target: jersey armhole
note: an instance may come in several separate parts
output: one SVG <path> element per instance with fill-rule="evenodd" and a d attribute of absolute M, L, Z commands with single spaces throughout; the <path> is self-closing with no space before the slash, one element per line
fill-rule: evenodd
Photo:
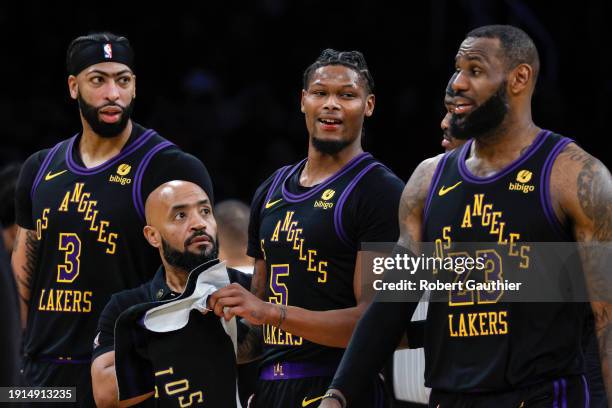
<path fill-rule="evenodd" d="M 145 218 L 144 203 L 142 199 L 142 181 L 144 173 L 154 155 L 160 151 L 175 144 L 169 141 L 164 141 L 152 148 L 143 158 L 138 167 L 134 177 L 135 181 L 132 190 L 132 197 L 135 208 L 142 222 L 145 222 Z"/>
<path fill-rule="evenodd" d="M 428 215 L 431 202 L 434 193 L 436 189 L 444 169 L 447 160 L 451 153 L 452 152 L 446 153 L 437 165 L 432 178 L 429 188 L 426 200 L 424 206 L 423 213 L 422 226 L 424 226 L 426 222 Z"/>
<path fill-rule="evenodd" d="M 565 137 L 559 140 L 549 154 L 544 164 L 540 182 L 540 201 L 547 220 L 553 229 L 563 237 L 567 239 L 572 238 L 568 232 L 564 227 L 556 214 L 553 207 L 550 192 L 550 181 L 552 172 L 552 168 L 557 157 L 566 146 L 571 143 L 575 143 L 574 140 Z"/>
<path fill-rule="evenodd" d="M 34 194 L 37 187 L 40 183 L 43 177 L 44 173 L 48 167 L 54 156 L 57 151 L 60 147 L 63 142 L 59 142 L 48 152 L 43 161 L 37 173 L 31 188 L 30 196 L 33 201 Z"/>
<path fill-rule="evenodd" d="M 369 164 L 360 171 L 344 190 L 340 196 L 336 205 L 333 216 L 334 222 L 334 227 L 337 235 L 341 242 L 343 242 L 347 247 L 355 250 L 360 249 L 352 243 L 343 227 L 342 212 L 348 197 L 362 178 L 372 169 L 377 166 L 381 166 L 388 170 L 381 162 L 374 162 Z"/>

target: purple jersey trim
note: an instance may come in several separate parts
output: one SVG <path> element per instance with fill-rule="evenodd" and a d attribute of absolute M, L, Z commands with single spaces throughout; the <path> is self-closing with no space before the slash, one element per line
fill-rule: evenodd
<path fill-rule="evenodd" d="M 559 408 L 558 402 L 559 396 L 559 385 L 558 381 L 554 381 L 553 385 L 554 389 L 554 395 L 553 404 L 553 408 Z"/>
<path fill-rule="evenodd" d="M 304 159 L 293 167 L 282 182 L 282 194 L 284 199 L 288 202 L 295 203 L 303 201 L 314 196 L 328 185 L 355 167 L 359 163 L 367 158 L 372 157 L 370 153 L 367 152 L 363 152 L 352 159 L 335 174 L 315 187 L 304 193 L 300 194 L 293 194 L 286 189 L 286 181 L 299 169 L 306 159 Z"/>
<path fill-rule="evenodd" d="M 382 164 L 378 162 L 375 162 L 368 165 L 359 172 L 342 192 L 334 210 L 334 225 L 336 233 L 340 240 L 350 248 L 354 248 L 343 227 L 342 218 L 342 210 L 350 194 L 364 175 L 373 168 Z"/>
<path fill-rule="evenodd" d="M 312 377 L 333 377 L 337 368 L 337 365 L 323 365 L 312 363 L 306 363 L 285 362 L 268 365 L 262 368 L 259 379 L 268 381 L 283 380 L 296 379 Z"/>
<path fill-rule="evenodd" d="M 562 138 L 550 152 L 544 164 L 540 182 L 540 201 L 546 217 L 552 228 L 558 232 L 562 236 L 567 239 L 571 238 L 560 222 L 554 211 L 550 195 L 550 180 L 552 168 L 556 158 L 560 153 L 568 144 L 573 142 L 573 140 L 568 138 Z"/>
<path fill-rule="evenodd" d="M 79 165 L 73 160 L 72 154 L 75 142 L 77 138 L 78 134 L 72 137 L 66 150 L 65 156 L 68 167 L 73 173 L 84 176 L 98 173 L 107 169 L 115 164 L 145 144 L 155 132 L 151 128 L 141 135 L 132 143 L 126 147 L 123 148 L 118 155 L 99 165 L 91 168 L 86 168 Z"/>
<path fill-rule="evenodd" d="M 586 378 L 584 375 L 581 375 L 581 378 L 583 383 L 584 391 L 585 403 L 584 408 L 589 408 L 590 406 L 590 395 L 588 386 Z"/>
<path fill-rule="evenodd" d="M 565 379 L 561 379 L 561 391 L 562 398 L 561 396 L 562 404 L 562 408 L 567 408 L 567 397 L 566 392 L 567 384 Z"/>
<path fill-rule="evenodd" d="M 424 206 L 423 218 L 422 225 L 424 226 L 428 217 L 430 204 L 437 186 L 442 174 L 443 169 L 449 156 L 450 156 L 450 152 L 445 154 L 438 164 L 433 175 L 430 185 L 428 193 Z"/>
<path fill-rule="evenodd" d="M 135 174 L 135 181 L 132 190 L 133 201 L 136 209 L 142 221 L 146 220 L 145 219 L 144 205 L 143 203 L 141 191 L 142 177 L 143 179 L 144 172 L 153 156 L 158 152 L 163 149 L 170 146 L 174 146 L 174 144 L 168 141 L 164 141 L 151 149 L 143 158 Z"/>
<path fill-rule="evenodd" d="M 262 212 L 265 208 L 265 206 L 269 201 L 286 171 L 286 170 L 290 168 L 290 166 L 286 166 L 279 169 L 276 174 L 271 185 L 268 190 L 267 194 L 263 202 L 261 210 Z"/>
<path fill-rule="evenodd" d="M 59 142 L 48 152 L 39 169 L 31 188 L 30 196 L 33 201 L 33 199 L 35 190 L 40 183 L 43 177 L 44 173 L 48 167 L 53 157 L 63 142 Z"/>
<path fill-rule="evenodd" d="M 497 181 L 508 174 L 513 171 L 531 157 L 540 147 L 551 133 L 549 130 L 541 130 L 536 137 L 531 145 L 528 147 L 527 151 L 506 167 L 492 176 L 484 177 L 478 177 L 473 175 L 467 167 L 465 163 L 467 155 L 473 143 L 473 139 L 469 140 L 461 149 L 458 159 L 458 167 L 460 174 L 465 181 L 476 184 L 484 184 Z"/>

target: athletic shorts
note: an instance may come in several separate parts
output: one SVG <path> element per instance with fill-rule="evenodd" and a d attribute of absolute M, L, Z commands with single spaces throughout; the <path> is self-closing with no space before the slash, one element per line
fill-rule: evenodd
<path fill-rule="evenodd" d="M 432 390 L 428 407 L 441 408 L 587 408 L 591 405 L 587 382 L 583 375 L 564 378 L 508 392 L 496 393 L 456 393 Z"/>
<path fill-rule="evenodd" d="M 324 367 L 317 367 L 313 364 L 295 363 L 282 363 L 276 366 L 276 371 L 282 370 L 283 374 L 274 378 L 272 366 L 264 367 L 261 372 L 254 396 L 250 401 L 249 408 L 314 408 L 318 407 L 332 380 L 336 368 L 331 366 L 328 370 Z M 348 408 L 385 408 L 386 400 L 382 382 L 378 377 L 377 381 L 373 380 L 371 389 L 366 391 L 360 396 L 358 405 L 353 404 Z M 326 370 L 328 375 L 308 376 L 309 373 L 324 374 Z"/>
<path fill-rule="evenodd" d="M 55 402 L 51 404 L 53 408 L 68 407 L 94 408 L 96 407 L 93 397 L 91 378 L 91 362 L 82 362 L 62 363 L 54 361 L 26 359 L 24 362 L 22 383 L 26 386 L 59 387 L 76 387 L 76 397 L 77 403 L 66 403 L 66 404 Z"/>

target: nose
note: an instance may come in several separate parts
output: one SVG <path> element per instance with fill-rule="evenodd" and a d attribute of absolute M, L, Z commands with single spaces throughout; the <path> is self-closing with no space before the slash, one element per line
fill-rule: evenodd
<path fill-rule="evenodd" d="M 119 85 L 113 80 L 111 80 L 107 82 L 106 89 L 106 96 L 105 94 L 106 99 L 113 102 L 119 99 L 120 95 L 119 89 Z"/>
<path fill-rule="evenodd" d="M 446 131 L 449 128 L 450 124 L 451 113 L 449 112 L 447 112 L 440 124 L 441 129 L 442 131 Z"/>
<path fill-rule="evenodd" d="M 465 91 L 469 88 L 469 84 L 466 77 L 462 70 L 456 71 L 451 78 L 450 83 L 451 81 L 451 86 L 455 94 Z"/>
<path fill-rule="evenodd" d="M 339 110 L 342 108 L 341 107 L 335 94 L 331 93 L 330 93 L 325 100 L 323 107 L 323 109 L 330 110 Z"/>

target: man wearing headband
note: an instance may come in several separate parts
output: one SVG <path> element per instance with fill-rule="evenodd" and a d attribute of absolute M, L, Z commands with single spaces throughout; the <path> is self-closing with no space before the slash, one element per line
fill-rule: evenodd
<path fill-rule="evenodd" d="M 81 406 L 94 406 L 91 388 L 90 362 L 98 317 L 113 293 L 137 286 L 149 279 L 159 263 L 159 258 L 140 233 L 144 226 L 144 202 L 151 191 L 169 180 L 184 180 L 199 185 L 212 200 L 212 184 L 206 168 L 197 158 L 185 153 L 151 129 L 147 129 L 131 120 L 136 93 L 133 50 L 127 38 L 108 33 L 95 33 L 77 38 L 70 43 L 67 53 L 68 87 L 71 96 L 78 104 L 82 128 L 77 134 L 33 155 L 24 163 L 17 186 L 16 217 L 19 228 L 12 260 L 21 301 L 22 323 L 24 330 L 24 384 L 34 386 L 77 386 L 76 398 Z"/>

